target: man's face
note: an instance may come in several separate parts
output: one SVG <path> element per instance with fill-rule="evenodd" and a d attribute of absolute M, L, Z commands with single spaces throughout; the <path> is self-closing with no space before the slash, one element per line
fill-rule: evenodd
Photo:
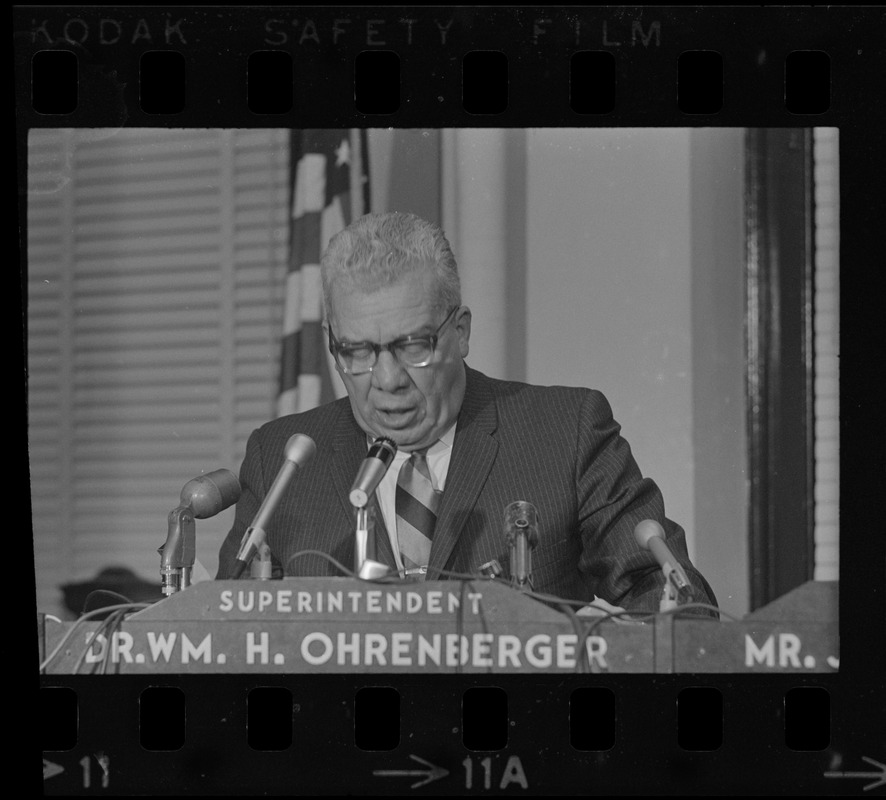
<path fill-rule="evenodd" d="M 429 446 L 455 421 L 463 400 L 465 384 L 464 359 L 468 353 L 471 317 L 470 310 L 462 306 L 440 332 L 432 362 L 426 367 L 407 367 L 399 363 L 390 351 L 382 350 L 372 372 L 357 375 L 341 374 L 349 396 L 354 415 L 361 428 L 374 437 L 385 436 L 394 440 L 400 449 L 409 451 Z M 426 270 L 414 270 L 395 284 L 371 292 L 342 288 L 334 289 L 330 301 L 330 322 L 334 336 L 341 342 L 369 342 L 386 344 L 409 335 L 431 335 L 443 321 L 446 313 L 437 303 L 436 278 Z"/>

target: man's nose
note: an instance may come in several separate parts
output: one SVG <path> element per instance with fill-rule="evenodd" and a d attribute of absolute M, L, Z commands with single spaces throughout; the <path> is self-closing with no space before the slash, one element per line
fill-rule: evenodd
<path fill-rule="evenodd" d="M 372 378 L 377 388 L 387 392 L 392 392 L 408 384 L 408 375 L 405 369 L 395 357 L 388 350 L 382 350 L 379 354 L 372 372 Z"/>

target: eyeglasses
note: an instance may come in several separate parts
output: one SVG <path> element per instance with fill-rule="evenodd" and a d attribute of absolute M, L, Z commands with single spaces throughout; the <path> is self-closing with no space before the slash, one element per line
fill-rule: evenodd
<path fill-rule="evenodd" d="M 330 325 L 328 328 L 329 348 L 343 374 L 356 375 L 372 372 L 382 350 L 387 350 L 403 366 L 418 368 L 428 366 L 432 361 L 441 332 L 460 306 L 454 306 L 434 333 L 427 335 L 407 336 L 393 341 L 387 344 L 379 344 L 371 342 L 340 342 L 334 335 Z"/>

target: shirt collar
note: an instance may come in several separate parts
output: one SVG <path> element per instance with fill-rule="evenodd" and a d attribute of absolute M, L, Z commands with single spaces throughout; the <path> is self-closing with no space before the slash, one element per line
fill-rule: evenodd
<path fill-rule="evenodd" d="M 457 423 L 457 419 L 427 450 L 427 454 L 436 454 L 447 448 L 451 449 L 453 447 Z M 370 447 L 376 438 L 367 435 L 367 447 Z M 398 456 L 403 452 L 398 450 Z"/>
<path fill-rule="evenodd" d="M 456 420 L 440 437 L 429 449 L 428 452 L 437 452 L 442 450 L 445 448 L 452 448 L 454 441 L 457 422 Z"/>

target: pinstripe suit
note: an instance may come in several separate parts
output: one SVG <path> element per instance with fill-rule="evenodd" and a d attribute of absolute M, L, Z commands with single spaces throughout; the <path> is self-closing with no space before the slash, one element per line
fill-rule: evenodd
<path fill-rule="evenodd" d="M 508 549 L 502 530 L 504 508 L 515 499 L 534 503 L 539 515 L 539 543 L 531 558 L 535 590 L 586 601 L 595 595 L 630 610 L 657 611 L 663 583 L 658 563 L 634 541 L 633 527 L 649 517 L 664 525 L 669 545 L 686 570 L 699 602 L 716 602 L 708 584 L 689 562 L 682 528 L 665 518 L 662 496 L 653 481 L 642 477 L 603 394 L 587 389 L 535 386 L 492 379 L 466 366 L 467 383 L 429 562 L 432 577 L 436 568 L 476 574 L 480 565 L 496 557 L 507 571 Z M 296 474 L 266 533 L 274 558 L 288 575 L 337 575 L 331 563 L 313 554 L 290 559 L 299 550 L 321 550 L 351 568 L 353 561 L 354 519 L 347 493 L 366 453 L 366 435 L 354 420 L 347 398 L 310 411 L 272 421 L 251 434 L 241 472 L 242 493 L 233 527 L 221 548 L 218 578 L 229 575 L 242 537 L 282 463 L 283 444 L 296 432 L 313 437 L 318 449 L 314 460 Z M 394 561 L 387 535 L 377 535 L 377 559 L 391 566 Z M 378 512 L 376 525 L 384 525 Z"/>

